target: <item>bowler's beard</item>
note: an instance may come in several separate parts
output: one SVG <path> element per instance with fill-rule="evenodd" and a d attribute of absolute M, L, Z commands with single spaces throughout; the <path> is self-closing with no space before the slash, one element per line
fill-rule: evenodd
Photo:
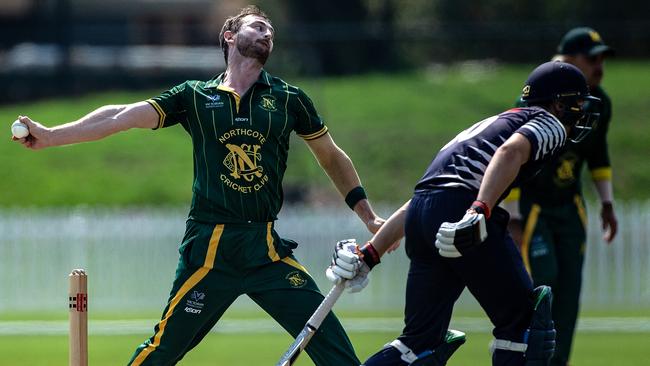
<path fill-rule="evenodd" d="M 270 52 L 269 47 L 264 47 L 263 45 L 256 43 L 250 39 L 243 38 L 239 38 L 237 44 L 237 48 L 240 54 L 243 56 L 256 59 L 260 62 L 260 64 L 264 65 L 269 56 Z"/>

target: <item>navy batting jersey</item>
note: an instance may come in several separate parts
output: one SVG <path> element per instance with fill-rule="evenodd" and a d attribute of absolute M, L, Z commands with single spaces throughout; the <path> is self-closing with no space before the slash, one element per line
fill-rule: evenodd
<path fill-rule="evenodd" d="M 415 187 L 416 193 L 439 188 L 459 187 L 471 190 L 478 191 L 486 169 L 497 149 L 511 136 L 515 133 L 519 133 L 529 140 L 532 146 L 530 160 L 522 166 L 520 172 L 511 186 L 517 185 L 522 181 L 533 177 L 541 168 L 544 162 L 557 153 L 566 142 L 567 136 L 565 128 L 557 118 L 547 111 L 539 107 L 512 109 L 483 120 L 463 131 L 443 147 L 430 164 L 424 175 Z M 508 194 L 509 187 L 502 197 Z"/>

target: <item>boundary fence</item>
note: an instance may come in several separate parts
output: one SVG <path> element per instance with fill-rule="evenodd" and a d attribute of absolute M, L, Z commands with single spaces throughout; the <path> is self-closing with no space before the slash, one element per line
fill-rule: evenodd
<path fill-rule="evenodd" d="M 178 256 L 177 248 L 184 232 L 186 213 L 184 209 L 108 209 L 104 208 L 46 209 L 0 209 L 0 312 L 35 311 L 54 311 L 61 308 L 66 301 L 67 276 L 72 268 L 83 267 L 89 274 L 89 294 L 93 310 L 111 312 L 162 310 L 171 287 Z M 650 202 L 617 204 L 620 234 L 610 246 L 603 242 L 597 210 L 592 204 L 589 208 L 589 227 L 582 299 L 583 310 L 650 310 Z M 330 286 L 324 275 L 324 270 L 330 259 L 333 244 L 338 240 L 350 237 L 366 240 L 368 234 L 351 211 L 341 207 L 329 208 L 284 207 L 276 227 L 281 236 L 296 240 L 300 245 L 295 253 L 324 291 Z M 340 312 L 371 307 L 376 310 L 401 312 L 408 264 L 405 252 L 401 249 L 382 258 L 382 264 L 372 273 L 369 287 L 361 293 L 342 297 L 337 306 Z M 479 310 L 477 303 L 465 293 L 456 307 L 465 310 Z M 258 307 L 243 296 L 239 301 L 240 308 L 253 310 Z M 389 215 L 391 208 L 384 208 L 379 211 Z"/>

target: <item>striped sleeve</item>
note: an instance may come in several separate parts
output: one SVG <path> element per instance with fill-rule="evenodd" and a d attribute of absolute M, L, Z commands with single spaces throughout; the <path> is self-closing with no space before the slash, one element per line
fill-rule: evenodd
<path fill-rule="evenodd" d="M 556 119 L 550 116 L 541 115 L 534 118 L 519 128 L 516 132 L 522 134 L 530 141 L 532 146 L 531 155 L 531 160 L 536 161 L 541 160 L 554 153 L 566 143 L 567 136 L 564 126 Z"/>
<path fill-rule="evenodd" d="M 311 100 L 302 90 L 298 89 L 295 98 L 293 105 L 293 115 L 295 116 L 296 120 L 294 127 L 296 134 L 306 140 L 313 140 L 326 134 L 328 130 L 323 121 L 317 112 Z"/>
<path fill-rule="evenodd" d="M 314 133 L 308 135 L 298 134 L 298 136 L 299 136 L 306 140 L 313 140 L 318 138 L 324 135 L 328 132 L 328 130 L 327 126 L 323 126 L 322 129 Z"/>
<path fill-rule="evenodd" d="M 597 168 L 590 170 L 591 175 L 593 180 L 596 181 L 603 181 L 612 180 L 612 171 L 611 167 L 600 167 L 602 168 Z"/>
<path fill-rule="evenodd" d="M 148 103 L 155 109 L 159 116 L 159 120 L 157 125 L 158 126 L 154 128 L 154 130 L 163 127 L 165 119 L 166 119 L 166 114 L 162 109 L 156 100 L 152 99 L 147 99 L 146 102 Z"/>
<path fill-rule="evenodd" d="M 187 81 L 170 89 L 155 97 L 146 100 L 156 111 L 159 116 L 159 121 L 158 126 L 153 129 L 157 129 L 171 126 L 183 121 L 186 107 L 183 97 L 185 88 Z"/>

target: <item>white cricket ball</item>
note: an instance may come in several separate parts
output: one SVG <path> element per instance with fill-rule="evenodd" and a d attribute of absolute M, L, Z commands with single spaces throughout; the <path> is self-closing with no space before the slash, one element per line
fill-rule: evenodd
<path fill-rule="evenodd" d="M 28 127 L 23 123 L 18 120 L 17 120 L 12 124 L 11 129 L 12 133 L 14 137 L 18 138 L 22 138 L 27 137 L 30 133 Z"/>

